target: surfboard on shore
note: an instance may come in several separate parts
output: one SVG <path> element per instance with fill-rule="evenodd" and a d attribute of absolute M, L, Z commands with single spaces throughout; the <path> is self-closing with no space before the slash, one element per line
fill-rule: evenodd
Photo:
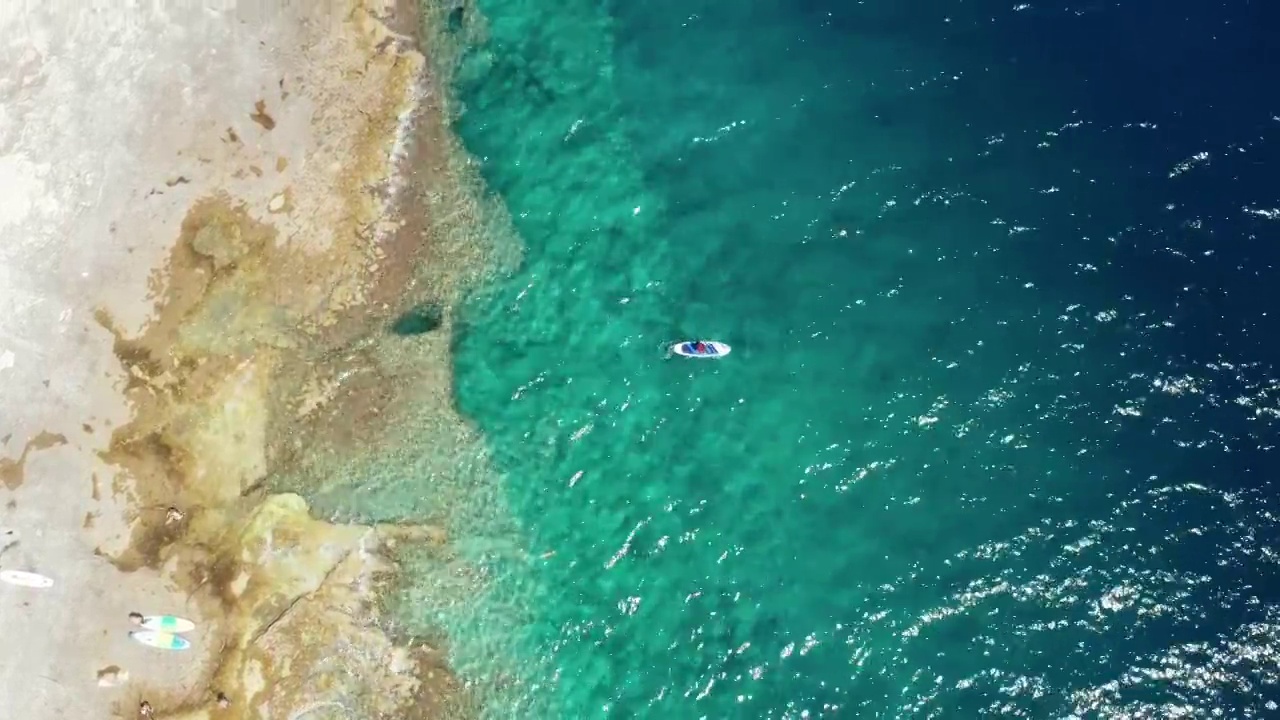
<path fill-rule="evenodd" d="M 727 344 L 715 341 L 688 341 L 674 344 L 670 348 L 670 352 L 684 357 L 697 358 L 719 358 L 728 355 L 731 351 L 731 347 Z"/>
<path fill-rule="evenodd" d="M 43 589 L 51 587 L 55 583 L 52 579 L 46 576 L 31 572 L 16 570 L 4 570 L 0 572 L 0 581 L 13 585 L 32 588 Z"/>
<path fill-rule="evenodd" d="M 184 633 L 193 630 L 196 626 L 194 622 L 180 617 L 169 615 L 144 616 L 139 625 L 142 629 L 173 633 Z"/>
<path fill-rule="evenodd" d="M 153 630 L 130 631 L 130 637 L 141 644 L 158 649 L 185 651 L 191 647 L 190 641 L 178 635 L 171 633 Z"/>

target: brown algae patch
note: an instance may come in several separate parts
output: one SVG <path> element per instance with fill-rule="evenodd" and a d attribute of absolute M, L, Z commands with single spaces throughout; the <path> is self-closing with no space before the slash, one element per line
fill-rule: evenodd
<path fill-rule="evenodd" d="M 10 490 L 15 490 L 23 484 L 25 477 L 25 464 L 31 452 L 52 448 L 67 443 L 66 437 L 60 434 L 42 431 L 26 443 L 22 452 L 16 460 L 5 458 L 0 458 L 0 483 Z"/>
<path fill-rule="evenodd" d="M 261 479 L 266 473 L 264 450 L 266 410 L 262 400 L 273 348 L 289 343 L 280 339 L 281 320 L 245 301 L 261 294 L 268 275 L 274 229 L 256 222 L 224 195 L 199 201 L 190 209 L 169 260 L 167 290 L 151 323 L 138 338 L 125 338 L 106 312 L 98 312 L 98 321 L 115 336 L 114 349 L 128 376 L 125 393 L 135 410 L 134 420 L 114 431 L 103 459 L 129 471 L 136 508 L 217 507 L 236 501 L 244 487 Z M 163 549 L 183 532 L 183 523 L 158 522 L 135 522 L 130 549 L 114 560 L 122 569 L 159 566 Z"/>
<path fill-rule="evenodd" d="M 266 111 L 266 104 L 264 100 L 258 100 L 255 104 L 253 113 L 249 116 L 252 121 L 260 125 L 264 130 L 269 131 L 273 130 L 276 125 L 276 121 Z"/>

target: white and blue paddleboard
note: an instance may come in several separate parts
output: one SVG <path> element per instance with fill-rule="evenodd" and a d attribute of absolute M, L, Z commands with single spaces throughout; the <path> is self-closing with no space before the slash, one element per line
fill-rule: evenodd
<path fill-rule="evenodd" d="M 130 637 L 141 644 L 164 650 L 188 650 L 192 645 L 186 638 L 170 633 L 152 630 L 142 630 L 129 632 Z"/>
<path fill-rule="evenodd" d="M 731 351 L 731 347 L 724 343 L 713 341 L 690 341 L 675 344 L 671 346 L 670 351 L 683 357 L 700 358 L 719 358 L 728 355 Z"/>
<path fill-rule="evenodd" d="M 5 570 L 0 572 L 0 581 L 13 585 L 31 588 L 44 589 L 51 587 L 55 583 L 52 579 L 46 576 L 31 572 L 16 570 Z"/>
<path fill-rule="evenodd" d="M 191 631 L 197 626 L 191 621 L 180 617 L 169 615 L 154 615 L 144 617 L 140 625 L 144 629 L 178 634 Z"/>

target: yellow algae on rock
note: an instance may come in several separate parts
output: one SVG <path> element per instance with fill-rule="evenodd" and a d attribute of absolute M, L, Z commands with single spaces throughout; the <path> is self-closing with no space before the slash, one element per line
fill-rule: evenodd
<path fill-rule="evenodd" d="M 378 532 L 371 527 L 334 525 L 310 518 L 305 501 L 297 495 L 283 494 L 267 498 L 218 541 L 213 594 L 223 606 L 225 636 L 210 685 L 232 700 L 230 709 L 216 709 L 216 717 L 286 720 L 307 709 L 335 708 L 337 717 L 434 717 L 417 714 L 433 708 L 441 711 L 458 690 L 438 651 L 396 646 L 377 625 L 378 609 L 368 590 L 378 575 L 389 571 Z M 191 719 L 213 717 L 216 706 L 211 702 L 176 710 L 162 717 Z"/>
<path fill-rule="evenodd" d="M 215 218 L 200 227 L 191 240 L 192 249 L 211 260 L 215 271 L 221 271 L 243 256 L 249 250 L 245 245 L 245 240 L 238 224 L 221 218 Z"/>
<path fill-rule="evenodd" d="M 369 529 L 351 525 L 335 525 L 311 519 L 305 501 L 297 495 L 283 494 L 267 498 L 253 510 L 235 538 L 236 558 L 250 579 L 243 591 L 233 598 L 224 594 L 223 601 L 234 601 L 233 642 L 246 646 L 299 597 L 314 592 L 338 563 L 359 546 Z"/>
<path fill-rule="evenodd" d="M 200 412 L 192 412 L 179 418 L 170 430 L 170 435 L 192 459 L 188 470 L 189 480 L 185 501 L 202 506 L 221 505 L 235 502 L 245 490 L 265 477 L 268 471 L 265 444 L 267 421 L 266 380 L 267 372 L 251 361 L 246 361 L 234 370 L 212 393 Z"/>

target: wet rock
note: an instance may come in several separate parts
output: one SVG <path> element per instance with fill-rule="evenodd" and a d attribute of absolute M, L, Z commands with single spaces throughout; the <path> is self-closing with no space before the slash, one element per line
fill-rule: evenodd
<path fill-rule="evenodd" d="M 212 720 L 219 717 L 252 717 L 264 720 L 289 720 L 335 708 L 343 712 L 332 717 L 458 718 L 446 708 L 462 691 L 441 653 L 430 654 L 412 645 L 397 645 L 380 627 L 380 604 L 372 591 L 392 569 L 385 551 L 383 536 L 398 533 L 409 539 L 431 538 L 440 532 L 432 528 L 401 528 L 334 525 L 312 518 L 305 501 L 295 494 L 269 495 L 237 523 L 234 530 L 202 544 L 220 545 L 211 580 L 213 595 L 226 618 L 217 667 L 211 679 L 212 700 L 162 713 L 165 720 Z"/>
<path fill-rule="evenodd" d="M 242 234 L 238 225 L 215 220 L 199 229 L 192 239 L 192 247 L 196 252 L 209 258 L 213 261 L 215 269 L 221 269 L 232 264 L 245 253 Z"/>

